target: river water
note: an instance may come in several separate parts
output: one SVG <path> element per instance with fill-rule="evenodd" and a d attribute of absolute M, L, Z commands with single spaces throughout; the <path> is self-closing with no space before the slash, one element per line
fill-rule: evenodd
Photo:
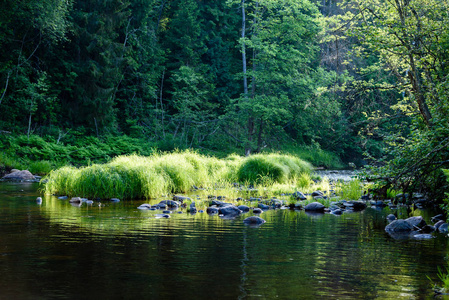
<path fill-rule="evenodd" d="M 408 213 L 406 209 L 398 211 L 367 209 L 359 213 L 346 213 L 341 216 L 307 214 L 303 211 L 271 210 L 261 214 L 267 222 L 257 229 L 243 225 L 242 221 L 248 214 L 234 220 L 226 220 L 203 213 L 192 214 L 174 212 L 169 219 L 158 219 L 155 212 L 136 209 L 144 200 L 76 206 L 52 196 L 45 197 L 39 206 L 36 201 L 38 184 L 2 182 L 0 186 L 0 299 L 271 299 L 275 298 L 284 299 L 433 299 L 432 280 L 438 282 L 437 269 L 447 266 L 448 237 L 439 233 L 431 240 L 395 240 L 384 232 L 385 216 L 392 212 L 404 218 Z M 416 210 L 409 213 L 422 216 L 429 222 L 433 212 Z"/>

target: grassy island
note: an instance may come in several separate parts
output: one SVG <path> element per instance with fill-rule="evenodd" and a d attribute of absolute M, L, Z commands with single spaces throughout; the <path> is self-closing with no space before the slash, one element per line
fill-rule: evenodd
<path fill-rule="evenodd" d="M 230 187 L 237 183 L 245 185 L 261 184 L 265 185 L 282 184 L 290 183 L 294 185 L 305 180 L 309 182 L 308 175 L 313 168 L 310 164 L 292 155 L 270 154 L 261 154 L 245 157 L 231 155 L 223 159 L 205 156 L 191 151 L 185 151 L 166 154 L 154 154 L 147 157 L 135 155 L 118 156 L 106 164 L 95 164 L 79 168 L 68 166 L 52 171 L 43 181 L 45 193 L 52 194 L 106 199 L 113 197 L 118 197 L 122 199 L 151 198 L 170 193 L 184 193 L 195 187 L 199 188 Z"/>

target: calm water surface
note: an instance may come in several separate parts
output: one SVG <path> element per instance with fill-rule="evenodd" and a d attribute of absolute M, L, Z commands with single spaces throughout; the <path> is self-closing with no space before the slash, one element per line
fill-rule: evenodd
<path fill-rule="evenodd" d="M 433 299 L 430 279 L 438 282 L 437 269 L 446 266 L 448 237 L 439 234 L 430 240 L 395 240 L 384 232 L 385 216 L 392 211 L 368 209 L 360 213 L 345 214 L 341 216 L 327 215 L 309 215 L 302 211 L 279 210 L 266 212 L 261 216 L 268 222 L 258 228 L 243 226 L 242 220 L 250 213 L 234 220 L 227 220 L 201 213 L 194 215 L 174 212 L 169 219 L 158 219 L 154 211 L 141 211 L 136 208 L 146 201 L 135 201 L 76 206 L 55 197 L 45 197 L 41 206 L 34 202 L 38 194 L 36 184 L 20 184 L 2 182 L 0 188 L 0 299 L 266 299 L 401 299 Z M 427 222 L 434 213 L 414 210 L 413 215 L 423 215 Z M 401 218 L 406 216 L 407 211 L 397 211 Z"/>

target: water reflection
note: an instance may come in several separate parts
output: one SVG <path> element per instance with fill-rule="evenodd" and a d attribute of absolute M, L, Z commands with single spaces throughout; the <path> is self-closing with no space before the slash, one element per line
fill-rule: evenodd
<path fill-rule="evenodd" d="M 0 244 L 1 298 L 41 299 L 56 298 L 93 298 L 124 299 L 136 298 L 231 299 L 268 298 L 295 299 L 340 298 L 365 299 L 430 298 L 432 294 L 428 277 L 437 282 L 437 266 L 445 264 L 447 237 L 439 235 L 430 240 L 396 240 L 385 234 L 386 216 L 391 213 L 404 217 L 408 214 L 421 215 L 428 221 L 433 214 L 418 210 L 407 212 L 403 207 L 395 211 L 367 209 L 361 213 L 345 213 L 341 216 L 329 215 L 312 215 L 299 211 L 281 210 L 264 212 L 263 217 L 267 222 L 258 229 L 243 225 L 243 219 L 252 214 L 230 220 L 204 214 L 172 213 L 168 219 L 155 217 L 160 212 L 136 209 L 143 201 L 94 204 L 74 207 L 66 200 L 60 200 L 55 197 L 44 197 L 41 206 L 36 203 L 36 186 L 4 185 L 0 186 Z"/>

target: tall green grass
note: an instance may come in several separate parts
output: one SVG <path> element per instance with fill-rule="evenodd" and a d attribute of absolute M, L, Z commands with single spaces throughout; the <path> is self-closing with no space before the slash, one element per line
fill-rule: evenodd
<path fill-rule="evenodd" d="M 193 186 L 212 189 L 218 186 L 230 189 L 235 181 L 244 184 L 258 184 L 271 185 L 277 183 L 296 182 L 297 177 L 301 185 L 311 178 L 307 176 L 311 169 L 311 165 L 293 156 L 276 154 L 263 155 L 259 154 L 249 157 L 242 157 L 233 155 L 225 159 L 219 159 L 203 155 L 190 151 L 176 152 L 166 154 L 156 153 L 147 157 L 135 155 L 118 156 L 105 164 L 94 164 L 90 166 L 78 168 L 72 167 L 64 167 L 51 172 L 44 180 L 44 193 L 53 194 L 94 198 L 106 198 L 117 197 L 125 199 L 142 198 L 154 198 L 166 193 L 184 193 L 190 190 Z"/>

